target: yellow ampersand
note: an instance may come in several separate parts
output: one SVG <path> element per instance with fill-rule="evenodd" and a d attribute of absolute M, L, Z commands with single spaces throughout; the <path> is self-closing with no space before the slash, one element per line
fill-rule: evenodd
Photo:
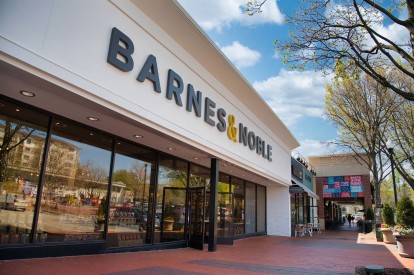
<path fill-rule="evenodd" d="M 237 128 L 233 125 L 235 125 L 235 119 L 234 115 L 229 115 L 228 119 L 229 125 L 227 130 L 227 134 L 230 140 L 237 142 Z"/>

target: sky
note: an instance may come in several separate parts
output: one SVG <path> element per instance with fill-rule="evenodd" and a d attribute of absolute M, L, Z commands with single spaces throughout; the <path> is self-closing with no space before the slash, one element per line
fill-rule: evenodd
<path fill-rule="evenodd" d="M 337 129 L 323 117 L 326 86 L 331 77 L 323 76 L 321 72 L 288 70 L 274 48 L 274 40 L 284 41 L 288 39 L 288 24 L 284 22 L 285 14 L 292 14 L 292 9 L 297 8 L 302 4 L 302 0 L 269 0 L 262 6 L 262 13 L 249 16 L 244 13 L 242 6 L 248 0 L 177 0 L 187 12 L 221 50 L 247 80 L 256 90 L 284 123 L 299 142 L 301 146 L 294 150 L 292 155 L 299 154 L 304 157 L 325 155 L 333 153 L 331 148 L 326 147 L 326 142 L 337 138 Z M 403 35 L 393 25 L 384 24 L 378 27 L 382 34 Z"/>

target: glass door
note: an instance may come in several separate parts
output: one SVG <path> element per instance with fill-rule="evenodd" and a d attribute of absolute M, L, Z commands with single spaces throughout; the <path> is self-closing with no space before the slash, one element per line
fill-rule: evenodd
<path fill-rule="evenodd" d="M 186 188 L 172 187 L 165 187 L 163 190 L 163 196 L 161 218 L 160 224 L 161 230 L 160 234 L 161 236 L 161 242 L 165 242 L 185 240 L 185 234 L 184 230 L 185 220 L 185 210 L 186 192 Z"/>
<path fill-rule="evenodd" d="M 222 192 L 218 193 L 217 226 L 217 244 L 226 244 L 233 245 L 233 206 L 232 202 L 233 198 L 233 193 L 228 193 Z"/>
<path fill-rule="evenodd" d="M 188 246 L 192 248 L 203 250 L 204 242 L 205 228 L 208 227 L 208 222 L 205 221 L 205 206 L 206 192 L 205 187 L 196 187 L 190 188 L 189 197 L 190 197 L 189 218 L 189 227 Z"/>

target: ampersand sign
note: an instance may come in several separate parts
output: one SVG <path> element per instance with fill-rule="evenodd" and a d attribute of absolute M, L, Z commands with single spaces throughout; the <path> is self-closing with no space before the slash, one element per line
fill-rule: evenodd
<path fill-rule="evenodd" d="M 229 115 L 228 120 L 229 125 L 227 130 L 227 134 L 230 140 L 237 142 L 237 128 L 233 125 L 235 125 L 235 119 L 234 115 Z"/>

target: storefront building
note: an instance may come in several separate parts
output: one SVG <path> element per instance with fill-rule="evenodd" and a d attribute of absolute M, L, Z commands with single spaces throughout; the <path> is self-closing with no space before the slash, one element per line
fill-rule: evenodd
<path fill-rule="evenodd" d="M 175 0 L 153 1 L 50 1 L 7 1 L 0 2 L 0 259 L 71 255 L 159 249 L 190 246 L 201 250 L 206 242 L 210 251 L 215 251 L 217 243 L 231 244 L 234 239 L 264 234 L 290 236 L 290 210 L 289 187 L 291 183 L 290 154 L 299 144 L 281 121 Z"/>
<path fill-rule="evenodd" d="M 302 159 L 296 159 L 292 157 L 291 160 L 292 182 L 292 186 L 289 188 L 291 204 L 291 235 L 294 236 L 295 229 L 296 225 L 312 223 L 314 228 L 318 228 L 318 204 L 317 202 L 319 198 L 316 194 L 315 191 L 314 179 L 315 173 Z"/>
<path fill-rule="evenodd" d="M 348 205 L 358 206 L 365 211 L 373 206 L 373 187 L 371 183 L 370 172 L 366 166 L 362 165 L 360 160 L 357 160 L 355 155 L 351 154 L 338 154 L 336 155 L 314 156 L 309 156 L 309 162 L 315 170 L 317 174 L 315 179 L 316 193 L 321 199 L 318 202 L 318 212 L 320 225 L 321 229 L 326 229 L 335 228 L 336 225 L 342 223 L 342 211 L 341 206 Z"/>

